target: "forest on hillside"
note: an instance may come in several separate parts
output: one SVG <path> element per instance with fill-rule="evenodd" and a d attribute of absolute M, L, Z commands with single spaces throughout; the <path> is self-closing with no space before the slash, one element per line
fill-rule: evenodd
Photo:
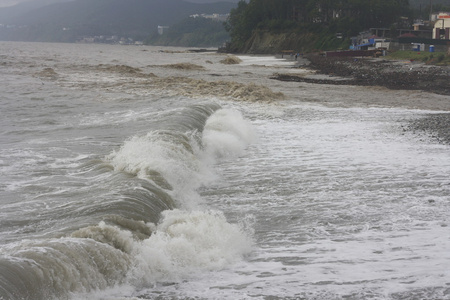
<path fill-rule="evenodd" d="M 294 32 L 303 34 L 307 32 L 315 38 L 322 39 L 338 34 L 342 39 L 329 46 L 338 46 L 338 43 L 344 44 L 349 41 L 350 37 L 370 28 L 407 28 L 415 18 L 426 17 L 426 13 L 430 8 L 425 5 L 411 7 L 408 0 L 255 0 L 245 1 L 241 0 L 236 8 L 232 9 L 230 16 L 225 26 L 230 33 L 231 41 L 229 47 L 231 51 L 241 51 L 247 42 L 256 31 L 268 31 L 273 33 Z M 446 5 L 440 5 L 444 10 Z"/>

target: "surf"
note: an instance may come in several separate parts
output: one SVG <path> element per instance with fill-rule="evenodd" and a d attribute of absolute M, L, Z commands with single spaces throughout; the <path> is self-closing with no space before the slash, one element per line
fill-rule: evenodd
<path fill-rule="evenodd" d="M 159 128 L 153 128 L 146 133 L 130 136 L 123 144 L 100 160 L 85 163 L 79 173 L 92 181 L 92 187 L 106 185 L 110 191 L 99 199 L 90 199 L 86 194 L 76 208 L 65 215 L 65 225 L 42 238 L 30 239 L 9 243 L 0 248 L 0 299 L 67 299 L 120 285 L 131 286 L 142 289 L 158 282 L 172 282 L 186 279 L 197 272 L 218 270 L 242 259 L 252 248 L 252 236 L 243 224 L 230 224 L 222 212 L 208 209 L 206 202 L 198 193 L 198 189 L 218 179 L 214 172 L 214 164 L 221 159 L 231 159 L 234 155 L 238 155 L 256 138 L 251 126 L 238 111 L 222 108 L 216 104 L 201 104 L 175 111 Z"/>

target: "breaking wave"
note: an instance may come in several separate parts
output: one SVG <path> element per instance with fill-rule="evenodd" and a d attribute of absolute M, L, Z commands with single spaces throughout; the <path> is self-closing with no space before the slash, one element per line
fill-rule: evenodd
<path fill-rule="evenodd" d="M 213 165 L 217 160 L 240 154 L 255 137 L 252 129 L 239 112 L 221 108 L 216 105 L 200 105 L 187 108 L 175 114 L 163 129 L 152 130 L 146 134 L 131 137 L 117 150 L 108 155 L 105 160 L 114 169 L 107 169 L 110 175 L 103 184 L 114 186 L 108 180 L 124 178 L 135 187 L 121 195 L 114 192 L 106 202 L 87 202 L 73 208 L 73 223 L 78 222 L 78 214 L 88 218 L 92 215 L 92 224 L 84 225 L 67 233 L 64 228 L 52 238 L 20 241 L 0 248 L 0 299 L 65 299 L 119 285 L 130 285 L 140 288 L 150 287 L 157 282 L 171 282 L 188 279 L 194 273 L 221 269 L 239 260 L 250 251 L 252 244 L 251 234 L 243 224 L 229 224 L 222 212 L 199 209 L 197 189 L 214 178 Z M 118 177 L 114 174 L 124 174 Z"/>
<path fill-rule="evenodd" d="M 275 92 L 266 86 L 253 83 L 241 83 L 233 81 L 212 81 L 184 76 L 168 76 L 164 77 L 158 76 L 153 73 L 144 73 L 142 69 L 124 65 L 98 65 L 93 68 L 88 66 L 83 68 L 84 71 L 89 71 L 95 73 L 90 81 L 73 78 L 75 85 L 102 87 L 106 89 L 122 88 L 127 87 L 131 90 L 141 90 L 146 93 L 149 90 L 158 90 L 170 95 L 179 95 L 196 98 L 200 97 L 205 98 L 217 97 L 218 98 L 241 101 L 269 103 L 285 99 L 285 95 L 281 92 Z M 175 64 L 156 66 L 155 67 L 174 69 L 178 71 L 199 71 L 206 70 L 203 66 L 190 63 L 177 63 Z M 120 83 L 107 81 L 97 79 L 98 71 L 104 72 L 109 75 L 122 76 Z M 44 70 L 37 74 L 41 77 L 49 79 L 55 79 L 59 78 L 52 68 L 51 70 Z M 64 82 L 61 84 L 68 84 Z"/>
<path fill-rule="evenodd" d="M 220 61 L 223 64 L 238 64 L 242 62 L 242 61 L 239 57 L 232 55 L 226 55 L 228 56 L 224 59 Z"/>
<path fill-rule="evenodd" d="M 195 64 L 189 63 L 178 63 L 174 64 L 162 65 L 160 67 L 171 69 L 182 70 L 205 70 L 205 68 L 203 66 Z"/>
<path fill-rule="evenodd" d="M 148 86 L 156 89 L 173 91 L 172 92 L 179 95 L 194 97 L 219 97 L 242 101 L 271 103 L 277 100 L 281 100 L 285 98 L 284 94 L 280 92 L 275 92 L 265 86 L 254 84 L 255 83 L 246 84 L 230 81 L 209 81 L 185 77 L 157 77 L 148 82 Z"/>

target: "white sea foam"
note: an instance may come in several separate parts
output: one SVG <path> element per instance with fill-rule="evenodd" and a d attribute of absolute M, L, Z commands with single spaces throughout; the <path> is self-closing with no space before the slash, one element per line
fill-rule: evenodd
<path fill-rule="evenodd" d="M 250 123 L 244 119 L 241 113 L 235 110 L 227 109 L 220 109 L 210 116 L 205 125 L 200 146 L 192 134 L 185 134 L 161 131 L 154 131 L 142 136 L 135 136 L 125 142 L 120 149 L 110 154 L 107 158 L 117 171 L 124 171 L 152 181 L 161 187 L 172 191 L 175 197 L 182 200 L 190 207 L 187 203 L 193 201 L 188 197 L 195 197 L 194 193 L 201 185 L 205 185 L 214 178 L 213 166 L 216 161 L 225 157 L 231 158 L 241 154 L 248 145 L 255 140 L 256 135 Z"/>
<path fill-rule="evenodd" d="M 162 222 L 155 226 L 153 235 L 141 243 L 135 254 L 135 266 L 132 270 L 130 280 L 135 284 L 147 286 L 157 282 L 171 282 L 191 278 L 205 271 L 222 269 L 238 261 L 251 250 L 252 238 L 238 225 L 228 223 L 223 213 L 216 211 L 191 211 L 174 210 L 162 212 Z"/>
<path fill-rule="evenodd" d="M 71 299 L 135 299 L 129 295 L 136 294 L 136 290 L 143 294 L 153 290 L 156 285 L 175 285 L 198 279 L 211 272 L 224 270 L 242 261 L 244 257 L 253 250 L 253 230 L 244 222 L 237 224 L 229 224 L 222 212 L 209 210 L 205 211 L 185 211 L 176 209 L 163 212 L 161 220 L 158 224 L 149 223 L 145 225 L 154 232 L 146 240 L 136 240 L 127 232 L 103 223 L 76 232 L 74 236 L 79 237 L 90 238 L 100 242 L 109 244 L 126 251 L 131 260 L 131 268 L 122 284 L 102 290 L 73 294 Z"/>
<path fill-rule="evenodd" d="M 205 147 L 205 155 L 216 158 L 225 157 L 233 157 L 242 153 L 247 146 L 256 140 L 256 134 L 253 128 L 249 122 L 243 118 L 242 114 L 238 110 L 222 109 L 214 114 L 207 120 L 203 134 L 203 143 Z"/>
<path fill-rule="evenodd" d="M 274 56 L 254 56 L 244 55 L 240 55 L 237 57 L 243 61 L 239 64 L 245 66 L 253 65 L 260 66 L 281 67 L 294 66 L 296 63 L 296 61 L 290 60 L 281 59 Z"/>
<path fill-rule="evenodd" d="M 215 211 L 183 210 L 163 211 L 161 223 L 147 225 L 154 231 L 147 240 L 134 242 L 132 254 L 136 261 L 129 277 L 130 284 L 146 287 L 157 282 L 179 281 L 203 272 L 222 269 L 240 260 L 252 247 L 252 232 L 249 226 L 228 223 L 222 212 Z M 153 171 L 158 172 L 170 185 L 178 197 L 184 197 L 181 206 L 184 210 L 191 206 L 188 199 L 199 185 L 211 180 L 213 165 L 218 159 L 231 158 L 240 154 L 256 137 L 251 125 L 237 110 L 222 109 L 215 112 L 206 122 L 200 146 L 195 140 L 184 135 L 180 136 L 172 133 L 155 131 L 143 136 L 136 136 L 125 142 L 123 146 L 108 157 L 116 170 L 128 172 L 143 178 L 152 180 Z M 94 230 L 95 235 L 113 231 L 100 224 L 97 230 Z M 188 195 L 181 196 L 181 192 Z M 124 235 L 120 234 L 120 240 Z"/>
<path fill-rule="evenodd" d="M 156 174 L 165 181 L 169 184 L 162 187 L 172 190 L 179 191 L 186 190 L 186 188 L 192 186 L 196 188 L 200 182 L 199 173 L 201 167 L 200 163 L 192 149 L 190 142 L 195 144 L 194 140 L 189 141 L 188 136 L 182 136 L 176 137 L 167 132 L 154 131 L 142 136 L 135 136 L 125 142 L 119 150 L 112 153 L 108 158 L 117 171 L 124 171 L 138 176 L 144 178 L 152 180 L 152 175 Z M 155 181 L 153 177 L 156 184 L 161 186 L 160 182 Z"/>

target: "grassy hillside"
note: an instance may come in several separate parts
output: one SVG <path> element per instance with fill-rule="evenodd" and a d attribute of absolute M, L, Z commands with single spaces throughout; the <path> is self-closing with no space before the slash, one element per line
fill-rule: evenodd
<path fill-rule="evenodd" d="M 436 52 L 432 53 L 428 52 L 406 51 L 397 51 L 389 54 L 386 58 L 390 59 L 401 60 L 407 60 L 425 62 L 423 63 L 434 65 L 446 66 L 450 65 L 450 56 L 443 52 Z"/>

